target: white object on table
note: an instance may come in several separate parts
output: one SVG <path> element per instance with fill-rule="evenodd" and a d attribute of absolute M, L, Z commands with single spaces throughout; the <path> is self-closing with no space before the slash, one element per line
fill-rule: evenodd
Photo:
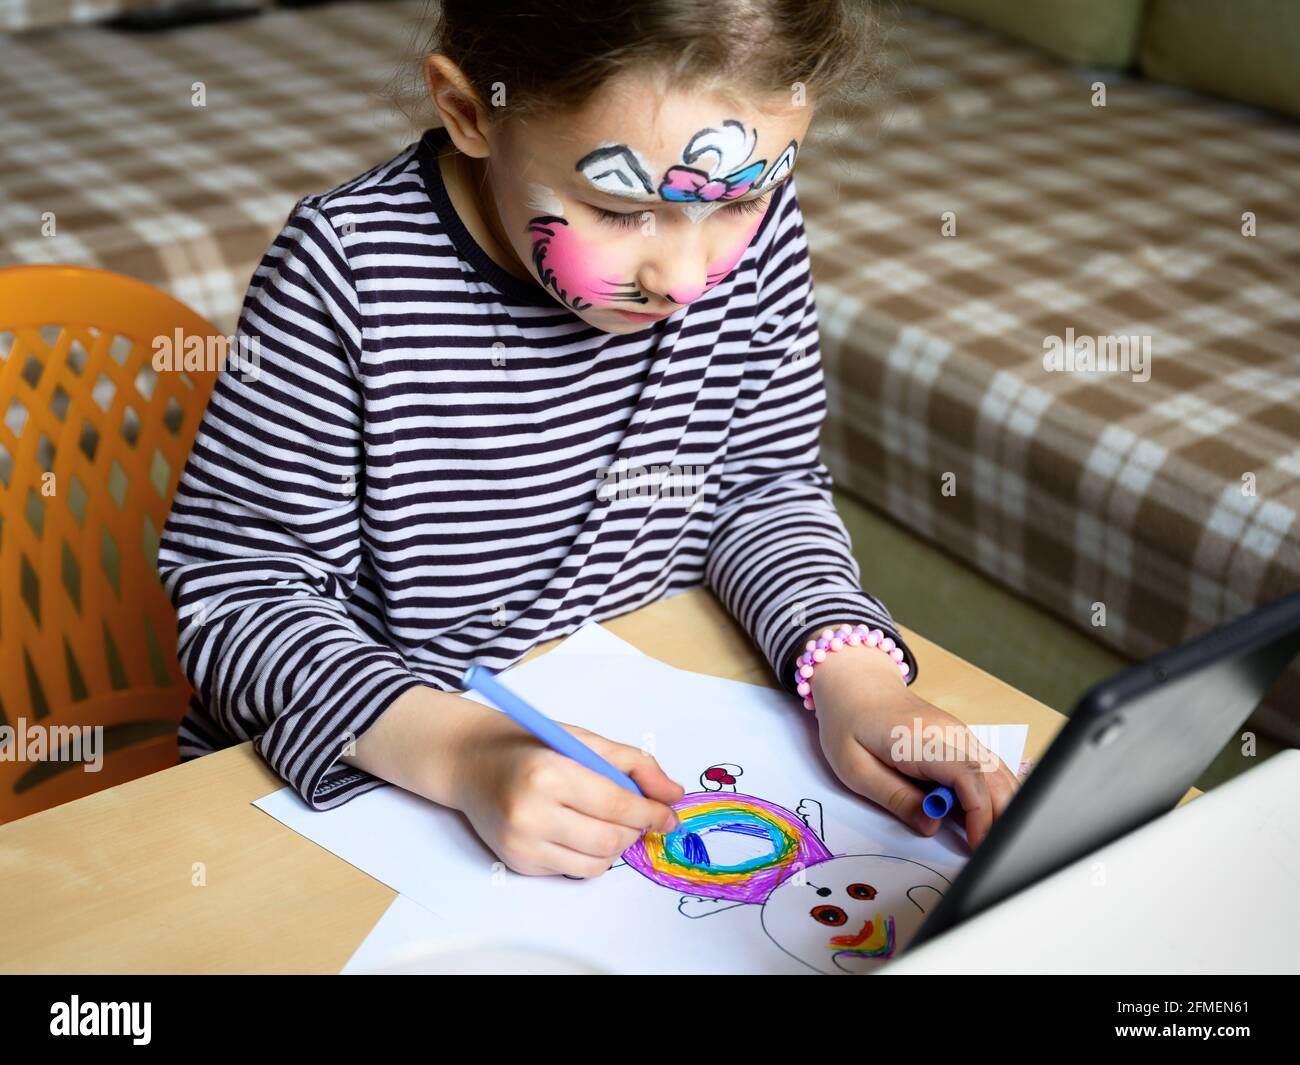
<path fill-rule="evenodd" d="M 457 936 L 449 922 L 437 916 L 404 895 L 398 895 L 341 971 L 341 975 L 461 975 L 503 973 L 538 975 L 598 974 L 598 970 L 558 954 L 514 949 L 496 944 L 467 941 Z"/>

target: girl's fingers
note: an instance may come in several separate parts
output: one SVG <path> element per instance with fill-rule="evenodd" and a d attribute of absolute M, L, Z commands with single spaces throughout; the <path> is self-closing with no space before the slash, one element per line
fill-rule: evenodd
<path fill-rule="evenodd" d="M 634 844 L 642 835 L 641 830 L 615 824 L 580 813 L 568 807 L 556 807 L 541 830 L 548 841 L 585 856 L 605 860 L 607 865 Z"/>
<path fill-rule="evenodd" d="M 1019 780 L 1003 762 L 995 776 L 999 786 L 996 791 L 995 798 L 995 816 L 1001 816 L 1006 807 L 1015 796 L 1019 787 Z"/>
<path fill-rule="evenodd" d="M 626 765 L 618 765 L 634 780 L 645 795 L 666 805 L 670 805 L 681 799 L 685 793 L 685 789 L 670 778 L 652 757 L 640 755 L 638 751 L 635 758 L 629 758 Z M 612 759 L 613 764 L 620 764 Z"/>
<path fill-rule="evenodd" d="M 836 767 L 838 775 L 850 788 L 888 810 L 919 833 L 930 836 L 939 829 L 940 821 L 925 814 L 922 803 L 927 792 L 891 766 L 879 760 L 869 751 L 855 742 L 843 744 L 837 753 L 839 763 Z"/>
<path fill-rule="evenodd" d="M 608 871 L 612 863 L 612 859 L 588 855 L 546 840 L 538 846 L 539 859 L 555 874 L 586 879 L 594 879 Z"/>
<path fill-rule="evenodd" d="M 988 748 L 977 743 L 977 756 L 980 762 L 979 769 L 983 777 L 990 801 L 993 819 L 1000 817 L 1014 795 L 1018 782 L 1004 762 Z"/>
<path fill-rule="evenodd" d="M 1016 782 L 1004 765 L 1000 769 L 991 771 L 977 761 L 926 761 L 898 764 L 901 772 L 915 778 L 929 780 L 948 787 L 954 794 L 956 803 L 965 811 L 965 825 L 969 842 L 972 849 L 981 843 L 991 828 L 992 822 L 1003 813 L 1015 794 Z M 927 794 L 932 789 L 923 785 L 922 790 Z M 958 817 L 960 813 L 954 813 L 949 816 Z"/>
<path fill-rule="evenodd" d="M 669 832 L 676 828 L 677 820 L 674 811 L 665 803 L 633 793 L 601 775 L 562 756 L 556 755 L 563 764 L 557 763 L 558 777 L 549 792 L 559 804 L 593 819 L 636 830 L 638 834 L 647 831 Z"/>
<path fill-rule="evenodd" d="M 515 858 L 508 859 L 498 851 L 497 856 L 513 871 L 521 875 L 534 876 L 555 875 L 555 870 L 534 860 L 522 860 Z"/>
<path fill-rule="evenodd" d="M 969 763 L 959 767 L 953 777 L 941 781 L 952 789 L 965 812 L 965 824 L 969 845 L 973 849 L 979 845 L 991 827 L 994 816 L 993 798 L 988 778 L 991 774 L 985 773 L 977 763 Z"/>
<path fill-rule="evenodd" d="M 1014 795 L 1018 782 L 1011 772 L 992 750 L 981 743 L 967 727 L 956 719 L 951 719 L 951 726 L 959 731 L 952 741 L 944 741 L 941 758 L 897 764 L 901 772 L 948 786 L 965 811 L 968 840 L 972 848 L 978 846 L 986 836 L 995 818 L 1001 815 Z"/>
<path fill-rule="evenodd" d="M 633 778 L 644 795 L 667 805 L 680 800 L 685 790 L 666 774 L 653 756 L 634 747 L 609 740 L 599 735 L 575 728 L 571 730 L 585 743 L 612 764 Z"/>

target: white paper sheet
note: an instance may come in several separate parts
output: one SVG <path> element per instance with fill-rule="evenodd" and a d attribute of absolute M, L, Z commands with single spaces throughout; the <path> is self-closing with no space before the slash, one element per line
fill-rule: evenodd
<path fill-rule="evenodd" d="M 500 973 L 550 975 L 588 975 L 602 972 L 569 956 L 516 949 L 459 935 L 451 924 L 404 895 L 398 895 L 341 971 L 341 975 L 408 974 L 487 974 Z"/>
<path fill-rule="evenodd" d="M 998 756 L 1010 770 L 1018 776 L 1023 775 L 1024 768 L 1023 753 L 1028 737 L 1028 724 L 985 725 L 975 724 L 966 726 L 979 742 Z"/>
<path fill-rule="evenodd" d="M 343 975 L 362 974 L 401 964 L 406 959 L 440 947 L 454 936 L 454 927 L 450 922 L 432 913 L 412 899 L 399 893 L 341 971 Z"/>
<path fill-rule="evenodd" d="M 901 948 L 966 859 L 964 836 L 950 822 L 933 838 L 919 837 L 892 816 L 850 792 L 833 776 L 819 748 L 814 720 L 781 691 L 678 670 L 650 658 L 593 623 L 580 630 L 550 653 L 506 672 L 509 685 L 552 717 L 653 752 L 667 773 L 687 788 L 694 817 L 661 854 L 650 836 L 628 853 L 631 859 L 592 881 L 520 876 L 503 867 L 462 816 L 395 787 L 379 788 L 328 812 L 313 811 L 288 787 L 254 803 L 265 812 L 406 896 L 452 928 L 456 937 L 523 951 L 557 952 L 604 971 L 664 973 L 703 972 L 735 973 L 869 971 Z M 1012 766 L 1019 765 L 1024 726 L 981 738 Z M 403 906 L 394 922 L 398 941 L 412 913 Z M 760 866 L 748 872 L 719 868 Z"/>

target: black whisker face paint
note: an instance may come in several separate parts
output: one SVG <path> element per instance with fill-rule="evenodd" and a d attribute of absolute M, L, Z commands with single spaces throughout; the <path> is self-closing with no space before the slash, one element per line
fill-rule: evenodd
<path fill-rule="evenodd" d="M 595 301 L 576 293 L 570 294 L 562 284 L 552 263 L 552 259 L 558 259 L 563 266 L 572 254 L 572 248 L 565 243 L 572 235 L 568 221 L 557 216 L 540 216 L 529 221 L 528 229 L 532 237 L 532 258 L 534 267 L 542 284 L 551 290 L 564 305 L 575 312 L 590 309 Z"/>

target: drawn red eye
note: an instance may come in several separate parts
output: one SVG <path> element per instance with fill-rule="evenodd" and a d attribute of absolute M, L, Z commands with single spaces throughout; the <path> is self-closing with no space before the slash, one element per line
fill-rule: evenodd
<path fill-rule="evenodd" d="M 846 923 L 847 917 L 844 911 L 840 907 L 832 905 L 820 905 L 813 908 L 810 913 L 813 918 L 824 925 L 833 926 L 840 926 Z"/>
<path fill-rule="evenodd" d="M 855 883 L 848 886 L 846 890 L 848 895 L 853 899 L 862 900 L 872 900 L 876 898 L 877 894 L 877 890 L 871 885 L 860 883 Z"/>

